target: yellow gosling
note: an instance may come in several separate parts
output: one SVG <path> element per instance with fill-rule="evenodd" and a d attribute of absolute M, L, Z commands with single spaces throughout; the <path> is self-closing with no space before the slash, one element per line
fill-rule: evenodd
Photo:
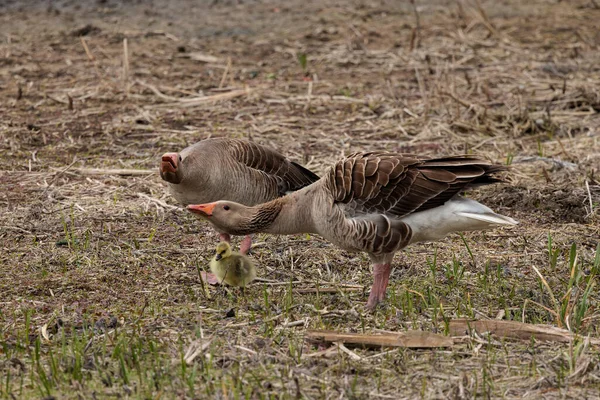
<path fill-rule="evenodd" d="M 256 278 L 256 269 L 250 258 L 237 252 L 232 251 L 228 242 L 220 242 L 216 248 L 216 253 L 210 263 L 210 268 L 212 272 L 218 279 L 220 283 L 225 283 L 232 286 L 237 286 L 243 288 L 249 283 Z"/>

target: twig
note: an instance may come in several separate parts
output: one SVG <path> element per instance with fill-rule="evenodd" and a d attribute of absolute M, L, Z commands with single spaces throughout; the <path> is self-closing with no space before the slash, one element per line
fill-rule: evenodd
<path fill-rule="evenodd" d="M 420 93 L 423 100 L 427 105 L 426 109 L 430 108 L 428 106 L 429 103 L 428 100 L 428 96 L 426 92 L 426 89 L 425 84 L 419 72 L 418 68 L 414 69 L 417 81 L 419 88 Z"/>
<path fill-rule="evenodd" d="M 469 108 L 473 106 L 473 105 L 459 98 L 455 95 L 453 93 L 447 92 L 440 92 L 440 95 L 447 96 L 449 97 L 466 108 Z"/>
<path fill-rule="evenodd" d="M 563 154 L 568 158 L 570 159 L 574 159 L 571 154 L 567 151 L 562 142 L 560 139 L 561 138 L 556 137 L 557 141 L 561 149 Z"/>
<path fill-rule="evenodd" d="M 449 337 L 423 331 L 409 331 L 386 334 L 364 334 L 342 333 L 327 331 L 309 330 L 306 334 L 307 340 L 318 342 L 327 342 L 351 344 L 372 347 L 390 346 L 395 347 L 420 348 L 449 347 L 453 345 L 453 340 Z"/>
<path fill-rule="evenodd" d="M 334 102 L 351 103 L 367 105 L 369 100 L 365 99 L 360 99 L 337 95 L 333 96 L 327 95 L 311 95 L 311 99 L 318 100 L 324 102 Z M 284 104 L 299 101 L 297 102 L 302 102 L 306 101 L 306 96 L 293 96 L 286 99 L 267 99 L 263 100 L 267 103 Z"/>
<path fill-rule="evenodd" d="M 170 205 L 161 200 L 151 197 L 143 193 L 137 193 L 137 196 L 145 199 L 155 203 L 164 208 L 170 209 L 173 210 L 178 210 L 179 208 L 175 206 Z"/>
<path fill-rule="evenodd" d="M 61 176 L 68 170 L 76 163 L 85 159 L 78 159 L 76 160 L 75 160 L 69 165 L 65 168 L 56 174 L 50 183 L 44 190 L 42 193 L 42 196 L 45 195 L 45 194 L 49 188 L 53 185 L 58 178 L 59 177 Z"/>
<path fill-rule="evenodd" d="M 250 321 L 238 323 L 236 323 L 224 326 L 223 328 L 227 329 L 228 328 L 238 328 L 243 326 L 247 326 L 251 324 L 255 324 L 253 325 L 269 322 L 274 321 L 282 317 L 282 313 L 273 317 L 263 320 Z"/>
<path fill-rule="evenodd" d="M 522 318 L 522 322 L 525 323 L 525 315 L 526 307 L 527 303 L 531 303 L 540 307 L 544 309 L 554 316 L 557 320 L 558 321 L 559 320 L 559 316 L 557 312 L 537 302 L 530 299 L 525 299 L 524 304 L 523 302 Z"/>
<path fill-rule="evenodd" d="M 157 108 L 180 107 L 185 108 L 198 106 L 203 104 L 225 100 L 227 100 L 249 94 L 253 91 L 253 89 L 248 88 L 240 90 L 235 90 L 230 92 L 217 94 L 216 95 L 184 99 L 180 99 L 179 102 L 172 103 L 168 103 L 151 106 L 149 107 L 153 108 Z"/>
<path fill-rule="evenodd" d="M 293 289 L 298 293 L 304 294 L 311 293 L 333 293 L 355 291 L 360 291 L 364 289 L 362 286 L 360 287 L 331 287 L 313 288 L 309 288 Z"/>
<path fill-rule="evenodd" d="M 303 319 L 295 321 L 283 323 L 281 326 L 285 328 L 287 328 L 304 325 L 307 323 L 308 318 L 304 319 Z"/>
<path fill-rule="evenodd" d="M 307 354 L 302 354 L 301 358 L 303 359 L 315 357 L 320 357 L 322 356 L 327 357 L 337 353 L 335 345 L 324 350 L 313 353 Z"/>
<path fill-rule="evenodd" d="M 73 170 L 82 175 L 91 175 L 89 176 L 98 175 L 110 175 L 133 176 L 140 176 L 154 174 L 157 172 L 154 170 L 148 170 L 126 169 L 107 169 L 85 168 L 77 168 Z"/>
<path fill-rule="evenodd" d="M 467 19 L 466 14 L 462 5 L 461 0 L 456 0 L 457 6 L 457 12 L 458 16 L 462 19 L 463 23 L 462 29 L 463 27 L 464 29 L 467 25 Z"/>
<path fill-rule="evenodd" d="M 309 80 L 307 90 L 307 94 L 306 96 L 307 100 L 305 105 L 303 109 L 304 112 L 307 112 L 310 107 L 311 103 L 312 94 L 313 90 L 313 82 Z"/>
<path fill-rule="evenodd" d="M 348 24 L 349 27 L 357 38 L 358 38 L 358 41 L 357 42 L 363 51 L 366 51 L 366 48 L 364 42 L 364 37 L 360 31 L 352 24 Z"/>
<path fill-rule="evenodd" d="M 258 354 L 257 352 L 246 347 L 239 345 L 234 345 L 234 348 L 236 348 L 248 353 L 255 356 Z"/>
<path fill-rule="evenodd" d="M 207 54 L 199 52 L 193 52 L 181 55 L 181 57 L 186 58 L 188 58 L 192 60 L 207 63 L 218 63 L 222 60 L 217 57 Z"/>
<path fill-rule="evenodd" d="M 209 347 L 212 342 L 212 339 L 205 341 L 201 340 L 197 340 L 191 343 L 187 349 L 184 355 L 183 360 L 186 364 L 191 365 L 195 358 L 202 353 Z"/>
<path fill-rule="evenodd" d="M 359 361 L 363 358 L 358 355 L 347 348 L 343 343 L 339 342 L 334 342 L 334 345 L 338 347 L 341 351 L 349 355 L 350 357 L 351 358 L 356 361 Z"/>
<path fill-rule="evenodd" d="M 590 189 L 588 180 L 586 178 L 585 183 L 585 184 L 588 196 L 589 203 L 590 209 L 589 215 L 592 215 L 593 211 L 593 204 L 592 197 Z"/>
<path fill-rule="evenodd" d="M 518 163 L 522 163 L 540 161 L 551 163 L 560 168 L 574 169 L 578 167 L 577 164 L 552 158 L 539 156 L 528 156 L 524 157 L 518 157 L 513 160 L 514 164 Z"/>
<path fill-rule="evenodd" d="M 254 282 L 260 282 L 268 286 L 281 286 L 290 285 L 290 283 L 294 284 L 295 283 L 302 283 L 302 281 L 296 280 L 298 281 L 286 282 L 282 282 L 272 281 L 262 278 L 256 278 Z"/>
<path fill-rule="evenodd" d="M 5 229 L 9 229 L 17 231 L 22 233 L 29 234 L 33 234 L 33 232 L 32 232 L 16 226 L 6 225 L 2 226 L 0 226 L 0 228 Z"/>
<path fill-rule="evenodd" d="M 560 310 L 559 305 L 549 285 L 538 269 L 533 265 L 532 266 L 532 267 L 541 280 L 543 284 L 546 288 L 555 306 L 555 310 Z M 558 314 L 556 314 L 557 318 L 557 322 L 560 326 L 562 323 L 558 317 Z"/>
<path fill-rule="evenodd" d="M 197 262 L 196 264 L 196 268 L 200 282 L 202 289 L 204 295 L 206 299 L 210 300 L 211 298 L 210 293 L 208 289 L 208 283 L 205 278 L 204 280 L 203 274 L 207 275 L 206 274 L 206 272 L 202 271 L 201 270 L 200 266 Z"/>
<path fill-rule="evenodd" d="M 102 80 L 102 77 L 99 71 L 96 61 L 89 48 L 83 36 L 80 36 L 80 40 L 87 56 L 89 61 L 91 62 L 94 67 L 97 76 Z"/>
<path fill-rule="evenodd" d="M 415 0 L 409 0 L 412 5 L 415 16 L 416 24 L 416 26 L 411 35 L 411 39 L 410 46 L 409 50 L 412 51 L 412 50 L 420 47 L 420 30 L 421 28 L 419 12 L 418 11 Z"/>
<path fill-rule="evenodd" d="M 62 100 L 52 96 L 48 94 L 45 94 L 45 97 L 56 102 L 61 104 L 65 104 L 68 105 L 69 103 L 69 101 L 67 100 Z M 72 103 L 72 100 L 71 101 Z"/>
<path fill-rule="evenodd" d="M 95 60 L 95 59 L 91 53 L 91 51 L 90 51 L 86 41 L 85 40 L 83 36 L 80 36 L 80 40 L 84 49 L 89 60 L 90 61 L 94 62 Z"/>
<path fill-rule="evenodd" d="M 151 84 L 138 80 L 136 80 L 136 83 L 140 84 L 145 87 L 146 87 L 151 90 L 154 94 L 163 99 L 171 101 L 178 101 L 182 99 L 180 98 L 166 95 L 161 92 L 160 91 L 157 87 Z"/>
<path fill-rule="evenodd" d="M 498 32 L 497 31 L 491 23 L 486 13 L 481 4 L 480 0 L 475 0 L 475 3 L 477 7 L 478 11 L 481 16 L 483 20 L 483 23 L 486 28 L 492 35 L 497 36 L 498 36 Z"/>
<path fill-rule="evenodd" d="M 128 43 L 127 38 L 123 38 L 123 77 L 122 77 L 125 90 L 125 94 L 128 98 L 130 89 L 129 80 L 129 64 L 128 47 Z"/>
<path fill-rule="evenodd" d="M 571 342 L 579 336 L 565 329 L 547 325 L 533 324 L 529 324 L 516 321 L 486 320 L 478 320 L 456 319 L 449 322 L 449 334 L 454 337 L 475 332 L 481 333 L 488 332 L 498 337 L 519 339 L 524 340 L 530 340 L 532 336 L 537 340 L 541 340 L 566 343 Z M 590 342 L 595 345 L 600 345 L 600 339 L 596 338 L 589 338 Z"/>
<path fill-rule="evenodd" d="M 222 78 L 220 82 L 218 87 L 221 88 L 222 88 L 224 84 L 228 74 L 232 66 L 232 62 L 230 57 L 228 57 L 227 60 L 227 64 L 222 76 Z"/>

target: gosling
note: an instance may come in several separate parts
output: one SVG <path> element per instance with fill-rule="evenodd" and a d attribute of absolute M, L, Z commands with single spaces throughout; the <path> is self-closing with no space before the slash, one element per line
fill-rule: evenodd
<path fill-rule="evenodd" d="M 218 279 L 220 283 L 225 283 L 232 286 L 237 286 L 243 288 L 249 283 L 256 278 L 256 269 L 250 258 L 237 252 L 232 251 L 228 242 L 220 242 L 216 248 L 216 253 L 210 263 L 210 268 L 212 272 Z"/>

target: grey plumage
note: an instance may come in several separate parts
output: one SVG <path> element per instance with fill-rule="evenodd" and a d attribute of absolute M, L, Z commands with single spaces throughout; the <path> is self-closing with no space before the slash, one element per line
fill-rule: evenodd
<path fill-rule="evenodd" d="M 183 205 L 220 200 L 231 200 L 247 205 L 253 205 L 263 203 L 284 195 L 288 192 L 295 191 L 316 181 L 319 177 L 307 169 L 289 160 L 279 153 L 264 146 L 246 140 L 223 138 L 211 138 L 199 142 L 186 148 L 179 153 L 166 153 L 161 162 L 160 175 L 168 184 L 171 194 Z"/>
<path fill-rule="evenodd" d="M 223 200 L 229 200 L 249 206 L 264 203 L 309 185 L 319 179 L 316 174 L 269 148 L 246 140 L 223 138 L 211 138 L 199 142 L 186 148 L 179 153 L 167 153 L 162 156 L 160 168 L 160 177 L 168 183 L 169 190 L 176 200 L 185 205 Z M 240 251 L 245 254 L 251 246 L 251 238 L 247 237 L 243 242 Z M 218 229 L 222 240 L 229 242 L 231 231 Z"/>
<path fill-rule="evenodd" d="M 211 222 L 222 229 L 242 229 L 244 233 L 264 232 L 277 234 L 316 233 L 347 251 L 367 251 L 376 266 L 386 266 L 386 271 L 374 285 L 369 302 L 370 308 L 382 300 L 389 275 L 389 265 L 395 253 L 410 244 L 419 241 L 437 240 L 451 232 L 486 229 L 499 225 L 514 225 L 516 221 L 498 214 L 477 202 L 459 197 L 459 193 L 469 188 L 499 182 L 493 175 L 507 168 L 470 156 L 458 156 L 435 159 L 385 152 L 364 152 L 353 154 L 339 161 L 318 181 L 296 193 L 253 207 L 246 207 L 235 203 L 219 201 L 208 206 L 188 206 L 190 210 L 201 213 L 209 209 Z"/>

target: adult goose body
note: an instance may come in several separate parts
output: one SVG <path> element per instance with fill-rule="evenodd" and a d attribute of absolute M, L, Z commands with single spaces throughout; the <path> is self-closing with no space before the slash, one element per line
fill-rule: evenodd
<path fill-rule="evenodd" d="M 189 205 L 188 210 L 206 217 L 218 228 L 237 234 L 248 234 L 258 232 L 278 234 L 316 233 L 345 250 L 367 252 L 372 260 L 374 280 L 367 305 L 370 310 L 385 298 L 393 256 L 398 251 L 413 243 L 438 240 L 453 232 L 483 230 L 504 225 L 516 225 L 516 220 L 497 214 L 487 207 L 475 201 L 459 196 L 463 190 L 502 181 L 493 175 L 507 168 L 472 156 L 457 156 L 435 159 L 385 152 L 362 152 L 353 154 L 339 161 L 318 181 L 296 192 L 263 204 L 250 207 L 229 201 L 219 201 L 206 204 Z"/>
<path fill-rule="evenodd" d="M 203 140 L 186 148 L 179 153 L 166 153 L 161 157 L 160 170 L 160 177 L 168 183 L 169 190 L 176 200 L 184 205 L 211 202 L 219 200 L 228 200 L 249 206 L 264 203 L 309 185 L 319 179 L 317 175 L 272 149 L 246 140 L 223 138 L 213 138 Z M 217 228 L 223 241 L 229 242 L 231 231 Z M 248 236 L 243 245 L 242 253 L 246 252 L 251 244 Z"/>

